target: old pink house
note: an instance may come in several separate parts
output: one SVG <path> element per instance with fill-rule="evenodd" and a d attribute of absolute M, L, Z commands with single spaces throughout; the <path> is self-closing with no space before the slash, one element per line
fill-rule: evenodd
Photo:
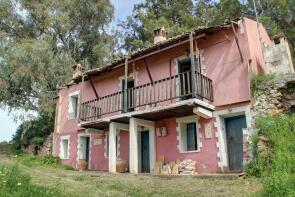
<path fill-rule="evenodd" d="M 219 26 L 207 28 L 196 28 L 191 31 L 172 38 L 166 39 L 166 31 L 162 28 L 155 30 L 154 44 L 146 48 L 133 52 L 125 57 L 113 61 L 99 68 L 86 71 L 79 70 L 79 64 L 76 68 L 77 72 L 71 83 L 59 88 L 57 106 L 56 124 L 54 136 L 54 154 L 60 156 L 62 163 L 77 168 L 80 159 L 87 161 L 89 170 L 100 170 L 116 172 L 116 163 L 120 160 L 128 161 L 129 173 L 153 172 L 157 162 L 162 157 L 167 164 L 172 161 L 189 159 L 196 162 L 194 170 L 198 173 L 210 173 L 234 171 L 242 171 L 244 162 L 249 159 L 249 154 L 247 149 L 251 125 L 250 106 L 251 99 L 250 84 L 250 74 L 266 71 L 262 47 L 274 45 L 263 26 L 259 26 L 259 32 L 256 22 L 246 18 Z"/>

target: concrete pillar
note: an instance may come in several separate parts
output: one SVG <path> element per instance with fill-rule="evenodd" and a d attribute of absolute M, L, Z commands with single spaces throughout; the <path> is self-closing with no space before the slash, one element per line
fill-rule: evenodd
<path fill-rule="evenodd" d="M 112 122 L 110 123 L 109 134 L 109 172 L 116 172 L 116 132 L 117 128 L 116 127 L 116 123 Z"/>
<path fill-rule="evenodd" d="M 130 145 L 129 163 L 130 173 L 134 173 L 137 174 L 138 172 L 138 124 L 136 118 L 130 118 L 130 128 L 129 126 L 130 135 L 129 140 L 130 138 Z"/>

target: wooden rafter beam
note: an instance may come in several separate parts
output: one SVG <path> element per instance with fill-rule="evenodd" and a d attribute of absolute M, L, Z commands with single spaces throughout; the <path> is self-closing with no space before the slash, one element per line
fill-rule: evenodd
<path fill-rule="evenodd" d="M 89 75 L 89 80 L 92 88 L 97 99 L 99 99 L 98 93 L 97 92 L 92 81 L 90 76 Z"/>
<path fill-rule="evenodd" d="M 150 72 L 146 59 L 145 57 L 143 60 L 145 64 L 145 67 L 146 69 L 151 83 L 154 84 L 153 79 Z"/>
<path fill-rule="evenodd" d="M 240 57 L 241 59 L 242 64 L 244 62 L 244 58 L 241 50 L 239 42 L 236 31 L 232 22 L 231 25 L 234 35 L 236 44 L 238 48 Z"/>

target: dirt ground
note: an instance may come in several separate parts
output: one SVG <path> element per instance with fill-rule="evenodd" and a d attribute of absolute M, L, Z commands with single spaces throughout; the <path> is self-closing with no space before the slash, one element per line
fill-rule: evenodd
<path fill-rule="evenodd" d="M 34 184 L 55 188 L 63 192 L 69 196 L 151 196 L 228 196 L 251 196 L 261 189 L 261 185 L 258 179 L 233 178 L 217 177 L 204 178 L 187 176 L 160 177 L 147 174 L 141 174 L 137 175 L 129 174 L 113 174 L 105 172 L 80 172 L 69 170 L 57 169 L 49 167 L 39 166 L 27 166 L 19 162 L 17 162 L 20 169 L 25 173 L 30 175 Z M 0 155 L 0 164 L 9 165 L 15 163 L 14 159 L 3 156 Z"/>

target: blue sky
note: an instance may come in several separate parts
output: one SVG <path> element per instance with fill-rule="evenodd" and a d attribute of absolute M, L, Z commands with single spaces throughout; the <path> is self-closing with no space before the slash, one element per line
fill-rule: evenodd
<path fill-rule="evenodd" d="M 18 113 L 16 112 L 12 113 L 8 116 L 8 112 L 1 109 L 0 110 L 0 142 L 6 140 L 4 141 L 9 141 L 16 130 L 20 122 L 15 122 L 13 118 L 14 113 Z M 143 2 L 143 0 L 111 0 L 113 3 L 115 7 L 115 20 L 112 25 L 115 27 L 118 20 L 123 20 L 129 15 L 132 13 L 133 5 L 137 3 Z"/>

